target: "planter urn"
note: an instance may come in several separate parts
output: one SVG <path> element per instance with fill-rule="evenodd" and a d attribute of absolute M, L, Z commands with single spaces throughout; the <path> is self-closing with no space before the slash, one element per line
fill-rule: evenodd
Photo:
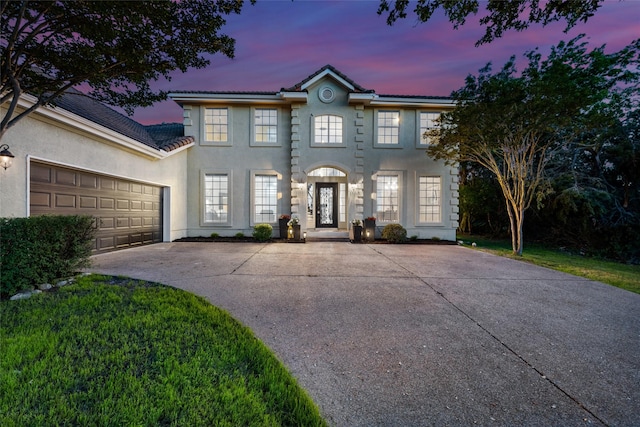
<path fill-rule="evenodd" d="M 349 231 L 349 237 L 351 242 L 354 243 L 358 243 L 362 241 L 362 235 L 363 227 L 358 225 L 352 225 Z"/>
<path fill-rule="evenodd" d="M 279 233 L 280 239 L 287 239 L 288 237 L 288 222 L 289 220 L 285 218 L 281 218 L 280 220 L 279 218 Z"/>

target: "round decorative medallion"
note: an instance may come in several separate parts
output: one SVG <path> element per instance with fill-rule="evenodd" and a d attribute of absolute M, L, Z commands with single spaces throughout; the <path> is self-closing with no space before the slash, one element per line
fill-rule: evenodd
<path fill-rule="evenodd" d="M 325 103 L 329 103 L 333 101 L 335 98 L 335 93 L 333 89 L 329 87 L 326 86 L 319 89 L 318 95 L 320 100 Z"/>

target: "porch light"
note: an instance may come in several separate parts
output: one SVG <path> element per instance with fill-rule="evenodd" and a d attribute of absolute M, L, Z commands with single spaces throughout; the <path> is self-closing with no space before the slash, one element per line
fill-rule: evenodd
<path fill-rule="evenodd" d="M 0 166 L 4 168 L 5 170 L 11 166 L 13 161 L 14 156 L 9 150 L 10 147 L 6 144 L 4 144 L 0 146 Z"/>
<path fill-rule="evenodd" d="M 303 238 L 305 241 L 307 237 L 307 233 L 305 230 L 303 233 Z"/>

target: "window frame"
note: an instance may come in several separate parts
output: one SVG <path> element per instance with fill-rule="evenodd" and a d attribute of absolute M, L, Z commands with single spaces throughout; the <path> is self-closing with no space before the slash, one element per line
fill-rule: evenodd
<path fill-rule="evenodd" d="M 201 106 L 201 116 L 202 120 L 201 129 L 201 140 L 200 144 L 207 146 L 232 146 L 232 108 L 228 106 Z M 212 140 L 207 139 L 207 110 L 226 110 L 227 114 L 227 119 L 226 123 L 227 129 L 227 136 L 226 140 L 222 140 L 218 141 Z"/>
<path fill-rule="evenodd" d="M 201 170 L 201 176 L 200 183 L 201 181 L 200 198 L 200 225 L 206 227 L 230 227 L 233 222 L 233 193 L 232 188 L 233 182 L 232 175 L 232 171 L 228 169 L 209 169 L 205 170 Z M 207 195 L 206 193 L 207 187 L 206 178 L 211 175 L 226 176 L 227 178 L 227 213 L 227 219 L 223 222 L 219 222 L 207 221 L 207 216 L 206 212 L 207 206 L 206 199 Z"/>
<path fill-rule="evenodd" d="M 282 211 L 281 203 L 282 199 L 282 174 L 281 174 L 274 170 L 252 170 L 250 174 L 250 205 L 249 218 L 250 226 L 254 226 L 261 223 L 268 223 L 273 225 L 278 223 L 279 216 Z M 257 221 L 255 217 L 256 203 L 256 192 L 257 188 L 256 183 L 256 176 L 272 176 L 276 178 L 276 200 L 273 222 Z"/>
<path fill-rule="evenodd" d="M 402 223 L 404 211 L 403 200 L 404 187 L 403 172 L 401 171 L 379 171 L 372 176 L 374 184 L 373 192 L 372 197 L 374 201 L 373 211 L 378 223 L 383 224 L 398 223 Z M 380 206 L 378 193 L 381 177 L 392 177 L 396 178 L 397 192 L 396 197 L 397 201 L 396 218 L 395 220 L 386 220 L 384 214 L 380 215 Z"/>
<path fill-rule="evenodd" d="M 345 121 L 344 116 L 337 114 L 322 114 L 317 116 L 313 116 L 313 120 L 311 120 L 311 135 L 310 146 L 313 147 L 333 148 L 340 147 L 346 147 L 345 128 Z M 316 121 L 323 117 L 328 117 L 329 119 L 332 117 L 339 118 L 340 120 L 341 130 L 340 134 L 341 142 L 316 142 Z M 330 119 L 328 125 L 331 125 Z"/>
<path fill-rule="evenodd" d="M 444 204 L 444 188 L 443 190 L 444 181 L 442 176 L 428 173 L 418 173 L 416 176 L 416 224 L 420 226 L 443 226 Z M 421 182 L 422 178 L 437 178 L 439 181 L 439 194 L 438 198 L 439 204 L 437 205 L 439 208 L 438 213 L 439 217 L 439 221 L 424 221 L 421 214 L 422 208 L 436 205 L 422 204 L 422 186 Z"/>
<path fill-rule="evenodd" d="M 398 109 L 376 109 L 374 112 L 374 131 L 373 144 L 374 148 L 402 148 L 402 111 Z M 397 142 L 379 142 L 379 138 L 381 134 L 380 129 L 397 129 Z M 382 126 L 381 124 L 380 115 L 384 113 L 397 113 L 397 126 Z"/>
<path fill-rule="evenodd" d="M 282 144 L 282 140 L 281 129 L 280 124 L 282 119 L 281 114 L 281 109 L 276 107 L 252 107 L 251 110 L 250 139 L 250 146 L 257 146 L 280 147 Z M 257 125 L 256 122 L 256 113 L 260 110 L 275 111 L 275 117 L 276 121 L 275 125 L 276 133 L 276 142 L 262 141 L 257 140 L 258 133 L 256 130 Z"/>
<path fill-rule="evenodd" d="M 432 143 L 423 139 L 423 134 L 428 130 L 437 128 L 438 126 L 427 127 L 423 128 L 422 125 L 422 114 L 432 114 L 436 115 L 436 119 L 439 118 L 443 111 L 418 110 L 416 113 L 416 148 L 423 149 L 429 147 Z"/>

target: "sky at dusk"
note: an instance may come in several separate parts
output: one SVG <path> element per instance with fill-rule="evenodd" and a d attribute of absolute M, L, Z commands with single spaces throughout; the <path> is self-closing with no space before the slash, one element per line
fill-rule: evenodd
<path fill-rule="evenodd" d="M 607 0 L 587 23 L 579 23 L 565 35 L 563 21 L 545 27 L 533 26 L 522 32 L 510 31 L 492 43 L 475 47 L 475 43 L 485 32 L 477 23 L 483 11 L 467 20 L 467 24 L 455 30 L 443 14 L 439 13 L 427 23 L 419 23 L 412 13 L 392 26 L 386 25 L 386 16 L 377 15 L 378 0 L 305 1 L 301 0 L 290 1 L 258 0 L 255 5 L 246 2 L 240 15 L 230 15 L 222 31 L 236 40 L 235 59 L 214 55 L 208 68 L 173 74 L 172 81 L 159 81 L 152 87 L 172 91 L 275 91 L 294 85 L 327 64 L 331 64 L 358 84 L 379 94 L 446 96 L 463 85 L 467 74 L 474 74 L 490 61 L 497 70 L 513 55 L 521 58 L 524 53 L 537 47 L 545 54 L 561 40 L 567 41 L 581 33 L 586 33 L 591 49 L 606 44 L 606 52 L 617 51 L 640 37 L 640 0 Z M 143 124 L 182 121 L 181 108 L 172 101 L 165 101 L 148 108 L 136 110 L 133 118 Z"/>

